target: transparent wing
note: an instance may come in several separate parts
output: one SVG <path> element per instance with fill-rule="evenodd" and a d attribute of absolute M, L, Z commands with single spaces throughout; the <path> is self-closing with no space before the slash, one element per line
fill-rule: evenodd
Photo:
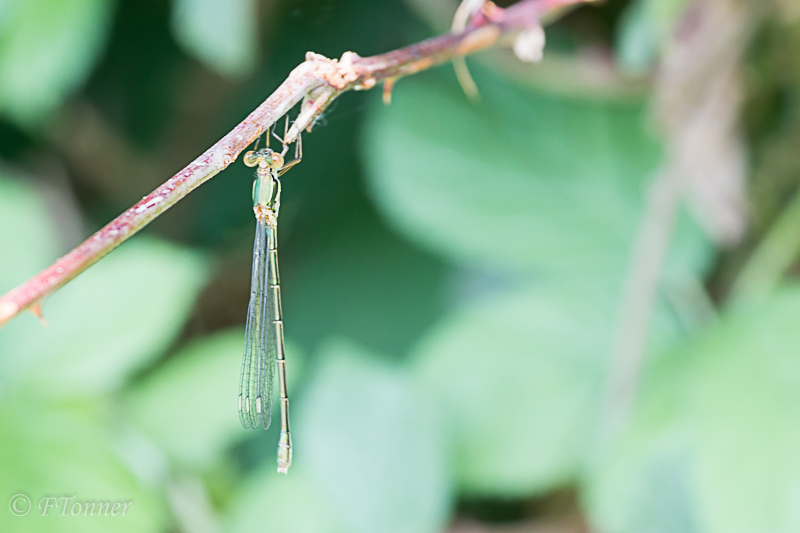
<path fill-rule="evenodd" d="M 268 232 L 266 222 L 258 219 L 254 246 L 250 300 L 248 309 L 239 394 L 239 410 L 241 423 L 246 428 L 256 428 L 260 424 L 265 429 L 269 427 L 271 419 L 275 362 L 275 343 L 270 341 L 274 336 L 271 315 L 269 292 L 269 240 L 272 232 Z"/>

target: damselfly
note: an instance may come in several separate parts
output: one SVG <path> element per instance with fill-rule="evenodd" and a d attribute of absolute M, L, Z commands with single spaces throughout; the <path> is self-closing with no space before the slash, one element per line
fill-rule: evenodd
<path fill-rule="evenodd" d="M 250 301 L 248 311 L 238 402 L 238 406 L 241 422 L 245 428 L 269 427 L 271 422 L 274 374 L 277 365 L 280 402 L 281 430 L 277 453 L 278 472 L 287 474 L 292 458 L 292 446 L 289 425 L 289 403 L 285 367 L 284 339 L 277 251 L 277 221 L 280 205 L 281 183 L 279 178 L 302 159 L 302 142 L 299 136 L 295 146 L 295 159 L 287 163 L 284 159 L 289 146 L 282 140 L 283 147 L 281 152 L 273 151 L 268 147 L 247 152 L 244 157 L 245 165 L 257 168 L 253 189 L 253 208 L 257 222 L 253 258 Z"/>

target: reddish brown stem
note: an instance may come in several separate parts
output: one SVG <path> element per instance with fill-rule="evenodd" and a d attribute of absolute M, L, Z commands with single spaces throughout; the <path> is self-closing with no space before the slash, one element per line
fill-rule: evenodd
<path fill-rule="evenodd" d="M 338 62 L 310 53 L 302 64 L 296 68 L 274 93 L 242 122 L 199 157 L 154 191 L 45 270 L 0 298 L 0 327 L 24 309 L 31 308 L 95 263 L 197 187 L 230 165 L 247 146 L 298 103 L 302 101 L 301 114 L 285 140 L 291 143 L 335 97 L 351 89 L 370 89 L 380 81 L 394 79 L 430 68 L 454 58 L 512 42 L 522 31 L 538 27 L 543 16 L 568 5 L 589 2 L 593 0 L 523 0 L 505 10 L 493 6 L 476 15 L 464 32 L 439 36 L 386 54 L 365 58 L 347 52 Z"/>

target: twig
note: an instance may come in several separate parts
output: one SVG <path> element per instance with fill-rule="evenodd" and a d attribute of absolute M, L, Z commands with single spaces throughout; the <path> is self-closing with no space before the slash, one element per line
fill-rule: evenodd
<path fill-rule="evenodd" d="M 347 91 L 370 89 L 383 80 L 390 84 L 398 78 L 427 69 L 458 57 L 481 51 L 494 46 L 509 45 L 524 31 L 539 27 L 542 17 L 569 5 L 589 2 L 593 0 L 523 0 L 508 8 L 491 10 L 491 19 L 482 12 L 477 13 L 463 32 L 447 34 L 385 54 L 366 58 L 347 51 L 338 62 L 313 53 L 307 54 L 306 61 L 297 67 L 272 95 L 242 122 L 199 157 L 161 186 L 42 272 L 0 298 L 0 327 L 24 309 L 37 309 L 42 300 L 102 258 L 200 185 L 230 165 L 247 146 L 302 100 L 300 114 L 284 140 L 288 143 L 293 142 L 335 98 Z"/>
<path fill-rule="evenodd" d="M 601 427 L 603 443 L 608 442 L 624 427 L 634 404 L 646 346 L 652 312 L 655 304 L 663 266 L 673 236 L 680 200 L 678 180 L 667 170 L 662 170 L 650 186 L 645 208 L 645 213 L 632 254 L 632 263 L 625 284 L 618 330 L 612 348 L 612 358 L 604 401 Z"/>

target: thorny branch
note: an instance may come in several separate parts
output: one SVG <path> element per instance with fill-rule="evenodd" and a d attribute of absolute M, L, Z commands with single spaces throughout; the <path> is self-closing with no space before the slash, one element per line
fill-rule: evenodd
<path fill-rule="evenodd" d="M 514 46 L 516 54 L 523 59 L 537 57 L 541 50 L 526 50 L 532 46 L 541 46 L 541 20 L 570 5 L 589 2 L 593 0 L 522 0 L 509 8 L 501 9 L 488 1 L 471 19 L 463 32 L 447 34 L 381 55 L 363 58 L 352 52 L 345 53 L 339 61 L 311 53 L 267 99 L 243 121 L 204 153 L 158 188 L 42 272 L 0 298 L 0 327 L 23 310 L 30 309 L 38 314 L 42 300 L 91 266 L 192 191 L 234 162 L 240 153 L 266 130 L 302 101 L 299 115 L 284 139 L 286 143 L 294 142 L 302 131 L 312 125 L 315 120 L 335 98 L 347 91 L 371 89 L 380 82 L 384 82 L 384 96 L 387 101 L 394 82 L 401 77 L 425 70 L 442 63 L 496 46 Z"/>

